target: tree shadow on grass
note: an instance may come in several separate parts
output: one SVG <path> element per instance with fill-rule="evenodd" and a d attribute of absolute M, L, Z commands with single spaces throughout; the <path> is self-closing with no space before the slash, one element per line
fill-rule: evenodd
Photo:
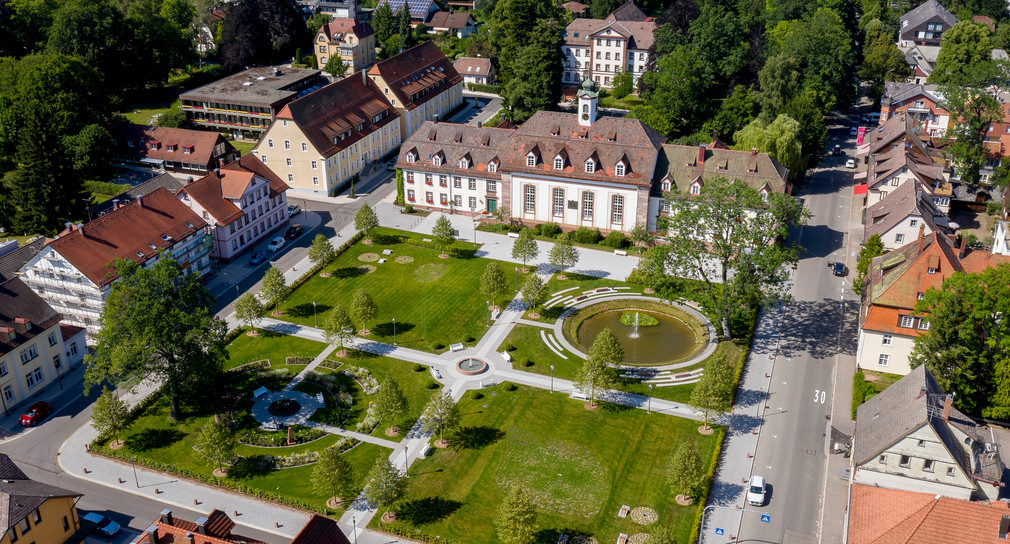
<path fill-rule="evenodd" d="M 243 458 L 228 470 L 228 478 L 241 479 L 264 476 L 275 471 L 272 467 L 270 463 L 265 462 L 265 456 L 261 455 L 256 455 Z"/>
<path fill-rule="evenodd" d="M 337 268 L 331 272 L 332 277 L 340 279 L 353 278 L 365 274 L 365 270 L 360 267 L 344 267 L 342 268 Z"/>
<path fill-rule="evenodd" d="M 398 517 L 414 526 L 425 525 L 442 520 L 450 516 L 462 506 L 462 502 L 436 497 L 429 497 L 407 501 L 397 511 Z"/>
<path fill-rule="evenodd" d="M 319 304 L 317 303 L 314 311 L 312 303 L 305 303 L 290 307 L 285 310 L 288 315 L 293 318 L 304 318 L 311 317 L 314 315 L 319 315 L 331 309 L 331 306 L 327 304 Z M 281 333 L 272 331 L 276 336 L 281 336 Z"/>
<path fill-rule="evenodd" d="M 571 528 L 551 529 L 545 528 L 534 533 L 534 538 L 533 542 L 537 544 L 557 544 L 561 535 L 566 534 L 571 542 L 575 536 L 586 535 L 583 531 L 577 529 Z"/>
<path fill-rule="evenodd" d="M 402 242 L 402 237 L 393 235 L 373 233 L 372 238 L 374 244 L 385 245 L 398 244 Z"/>
<path fill-rule="evenodd" d="M 465 426 L 459 428 L 454 434 L 450 441 L 454 449 L 481 449 L 493 444 L 503 438 L 505 434 L 503 431 L 497 428 L 486 426 Z"/>
<path fill-rule="evenodd" d="M 126 444 L 130 450 L 137 452 L 144 452 L 154 449 L 166 447 L 184 438 L 185 434 L 175 429 L 145 429 L 126 438 Z"/>
<path fill-rule="evenodd" d="M 556 320 L 560 317 L 567 307 L 563 305 L 560 305 L 549 308 L 542 308 L 539 312 L 543 319 Z"/>
<path fill-rule="evenodd" d="M 614 413 L 620 413 L 636 409 L 626 405 L 610 403 L 611 402 L 598 401 L 599 406 L 599 410 L 603 412 Z"/>
<path fill-rule="evenodd" d="M 376 335 L 382 337 L 387 337 L 392 338 L 394 335 L 394 331 L 392 322 L 385 322 L 373 326 L 371 330 Z M 403 334 L 412 330 L 417 326 L 412 323 L 398 321 L 396 324 L 395 331 L 398 335 Z"/>

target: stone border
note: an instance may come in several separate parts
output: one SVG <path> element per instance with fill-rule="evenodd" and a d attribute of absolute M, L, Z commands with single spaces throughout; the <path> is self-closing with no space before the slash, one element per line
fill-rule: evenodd
<path fill-rule="evenodd" d="M 641 295 L 628 294 L 624 295 L 607 297 L 602 300 L 598 298 L 590 298 L 577 302 L 564 311 L 553 325 L 554 334 L 559 343 L 573 354 L 583 359 L 589 358 L 586 354 L 572 345 L 564 335 L 563 326 L 566 319 L 577 310 L 603 301 L 624 300 L 646 300 L 669 305 L 687 313 L 699 321 L 708 329 L 709 343 L 702 353 L 687 361 L 679 363 L 653 366 L 637 365 L 621 365 L 620 369 L 651 369 L 657 371 L 670 370 L 697 365 L 712 355 L 717 347 L 719 340 L 715 327 L 709 319 L 692 307 L 675 302 L 661 300 L 657 298 Z"/>
<path fill-rule="evenodd" d="M 455 370 L 464 376 L 474 376 L 486 373 L 490 368 L 489 364 L 484 360 L 473 357 L 465 357 L 455 362 Z M 462 362 L 472 360 L 477 361 L 483 364 L 483 366 L 480 370 L 472 371 L 463 370 L 460 366 Z"/>

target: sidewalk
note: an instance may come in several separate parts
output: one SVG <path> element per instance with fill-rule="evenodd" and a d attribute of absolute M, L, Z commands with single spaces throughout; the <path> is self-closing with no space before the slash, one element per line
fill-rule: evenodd
<path fill-rule="evenodd" d="M 753 455 L 757 448 L 765 409 L 764 399 L 768 389 L 777 352 L 777 340 L 783 313 L 783 306 L 763 309 L 759 315 L 752 345 L 740 383 L 735 404 L 731 413 L 715 479 L 712 484 L 707 506 L 712 508 L 702 521 L 702 536 L 699 542 L 723 542 L 730 535 L 738 535 L 743 513 L 737 509 L 745 507 L 746 480 L 750 477 L 753 465 Z M 716 537 L 716 528 L 724 532 L 723 536 Z"/>

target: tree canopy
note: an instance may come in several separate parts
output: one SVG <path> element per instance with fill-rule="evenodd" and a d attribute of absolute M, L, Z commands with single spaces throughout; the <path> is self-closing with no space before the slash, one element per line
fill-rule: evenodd
<path fill-rule="evenodd" d="M 773 122 L 767 123 L 760 117 L 753 120 L 745 127 L 734 135 L 735 149 L 746 150 L 757 149 L 757 151 L 767 153 L 784 166 L 789 169 L 789 178 L 794 180 L 805 171 L 806 160 L 804 156 L 800 137 L 801 125 L 794 119 L 784 114 L 778 116 Z"/>
<path fill-rule="evenodd" d="M 331 447 L 325 447 L 319 453 L 319 459 L 313 466 L 311 478 L 314 489 L 331 497 L 338 498 L 340 494 L 350 492 L 353 485 L 353 468 L 341 455 L 338 449 Z"/>
<path fill-rule="evenodd" d="M 933 84 L 971 85 L 976 83 L 979 72 L 990 72 L 993 68 L 991 30 L 984 24 L 970 20 L 959 22 L 943 33 L 940 48 L 934 69 L 926 82 Z"/>
<path fill-rule="evenodd" d="M 495 526 L 500 541 L 506 544 L 532 544 L 536 537 L 537 512 L 535 503 L 523 486 L 516 482 L 506 488 L 504 499 L 498 507 Z"/>

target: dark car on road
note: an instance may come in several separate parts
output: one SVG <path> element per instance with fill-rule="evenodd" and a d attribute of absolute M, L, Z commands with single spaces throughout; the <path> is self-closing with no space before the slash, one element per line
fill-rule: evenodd
<path fill-rule="evenodd" d="M 261 264 L 267 260 L 268 254 L 264 251 L 258 251 L 253 253 L 249 263 L 252 265 L 257 265 Z"/>
<path fill-rule="evenodd" d="M 120 525 L 114 521 L 98 513 L 93 512 L 85 515 L 81 518 L 85 523 L 92 526 L 94 530 L 107 537 L 111 537 L 120 531 Z"/>
<path fill-rule="evenodd" d="M 844 263 L 838 262 L 830 263 L 832 270 L 833 275 L 841 277 L 845 276 L 847 272 L 847 269 Z"/>
<path fill-rule="evenodd" d="M 29 427 L 34 426 L 40 422 L 52 412 L 52 406 L 47 402 L 43 401 L 39 401 L 30 406 L 28 410 L 20 417 L 20 424 L 25 427 Z"/>
<path fill-rule="evenodd" d="M 288 240 L 292 240 L 298 237 L 303 231 L 303 226 L 299 224 L 292 224 L 287 230 L 284 235 L 284 238 Z"/>
<path fill-rule="evenodd" d="M 841 146 L 839 145 L 835 145 L 830 153 L 834 156 L 841 156 L 842 154 Z"/>

